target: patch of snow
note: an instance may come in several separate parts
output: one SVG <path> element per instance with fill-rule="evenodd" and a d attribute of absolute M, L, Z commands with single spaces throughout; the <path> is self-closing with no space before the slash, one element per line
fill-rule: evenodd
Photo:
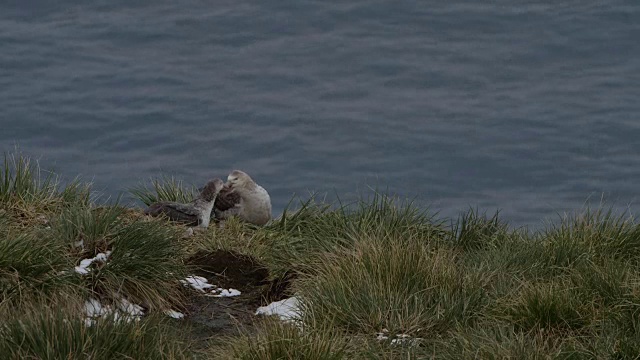
<path fill-rule="evenodd" d="M 132 321 L 136 321 L 136 322 L 141 320 L 141 316 L 131 316 L 127 314 L 124 314 L 120 312 L 117 311 L 113 313 L 113 319 L 114 323 L 119 323 L 117 322 L 123 321 L 127 323 L 129 323 Z"/>
<path fill-rule="evenodd" d="M 84 275 L 89 273 L 88 269 L 93 262 L 97 261 L 102 262 L 106 262 L 108 258 L 111 253 L 111 251 L 107 251 L 106 253 L 99 253 L 93 258 L 85 259 L 81 260 L 80 265 L 75 267 L 74 270 L 78 273 Z"/>
<path fill-rule="evenodd" d="M 396 339 L 391 340 L 391 345 L 401 345 L 416 346 L 422 340 L 424 339 L 420 338 L 411 338 L 411 336 L 407 334 L 398 334 L 397 336 L 396 334 Z"/>
<path fill-rule="evenodd" d="M 213 285 L 209 284 L 207 279 L 203 277 L 199 276 L 189 276 L 183 280 L 179 280 L 185 286 L 190 286 L 195 289 L 200 291 L 205 292 L 205 289 L 209 289 L 214 287 Z"/>
<path fill-rule="evenodd" d="M 126 299 L 125 298 L 121 298 L 118 303 L 118 306 L 119 310 L 131 316 L 138 317 L 143 316 L 144 314 L 144 310 L 140 305 L 134 304 L 130 302 Z"/>
<path fill-rule="evenodd" d="M 208 279 L 202 277 L 193 275 L 179 281 L 185 286 L 189 286 L 206 294 L 204 296 L 217 297 L 233 297 L 241 295 L 241 291 L 232 288 L 226 289 L 220 288 L 208 283 Z"/>
<path fill-rule="evenodd" d="M 380 341 L 388 340 L 389 337 L 388 336 L 389 330 L 385 328 L 380 331 L 382 332 L 376 333 L 376 338 L 379 342 Z"/>
<path fill-rule="evenodd" d="M 80 266 L 76 266 L 74 269 L 76 273 L 83 275 L 85 275 L 89 273 L 89 271 L 85 268 Z"/>
<path fill-rule="evenodd" d="M 257 308 L 255 315 L 273 315 L 278 316 L 281 320 L 286 321 L 290 321 L 299 319 L 300 305 L 299 301 L 296 297 L 292 297 L 279 301 L 270 303 L 269 305 Z"/>
<path fill-rule="evenodd" d="M 241 295 L 241 292 L 238 290 L 230 288 L 229 289 L 217 288 L 217 289 L 213 291 L 209 294 L 207 294 L 207 296 L 218 297 L 233 297 Z"/>
<path fill-rule="evenodd" d="M 165 309 L 164 314 L 175 319 L 180 319 L 184 318 L 185 315 L 183 313 L 173 310 L 166 310 Z"/>
<path fill-rule="evenodd" d="M 93 326 L 98 318 L 106 316 L 112 316 L 114 322 L 124 321 L 128 323 L 132 321 L 132 320 L 139 321 L 144 314 L 144 310 L 141 306 L 132 303 L 121 297 L 117 304 L 117 310 L 108 305 L 104 305 L 95 298 L 91 298 L 85 302 L 85 313 L 87 317 L 85 318 L 84 322 L 87 327 Z"/>
<path fill-rule="evenodd" d="M 106 262 L 109 256 L 111 255 L 112 251 L 106 251 L 105 253 L 101 253 L 97 254 L 94 258 L 95 261 Z"/>
<path fill-rule="evenodd" d="M 99 317 L 108 314 L 110 311 L 110 307 L 104 306 L 96 298 L 91 298 L 85 302 L 85 312 L 88 317 Z"/>
<path fill-rule="evenodd" d="M 89 259 L 83 259 L 80 264 L 81 265 L 77 266 L 74 268 L 77 273 L 84 275 L 89 273 L 89 271 L 87 268 L 92 264 L 95 259 L 96 258 L 93 258 Z"/>

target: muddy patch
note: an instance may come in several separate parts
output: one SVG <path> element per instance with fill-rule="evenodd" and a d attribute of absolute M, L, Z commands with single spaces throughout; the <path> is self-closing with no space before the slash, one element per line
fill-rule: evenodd
<path fill-rule="evenodd" d="M 187 261 L 188 265 L 194 269 L 194 272 L 198 275 L 206 277 L 213 283 L 217 282 L 220 287 L 231 287 L 235 288 L 242 287 L 263 285 L 267 283 L 269 278 L 269 271 L 253 257 L 235 252 L 224 250 L 218 250 L 213 252 L 200 251 L 190 257 Z"/>
<path fill-rule="evenodd" d="M 279 300 L 287 295 L 293 275 L 290 273 L 281 279 L 271 280 L 268 269 L 256 259 L 250 256 L 227 250 L 218 250 L 213 252 L 199 251 L 188 259 L 187 263 L 193 274 L 207 278 L 210 284 L 225 289 L 233 288 L 240 291 L 241 295 L 234 297 L 209 297 L 191 290 L 186 310 L 188 322 L 192 325 L 195 336 L 203 340 L 208 339 L 215 341 L 217 337 L 237 334 L 241 331 L 250 331 L 256 318 L 255 313 L 257 308 L 271 301 Z"/>

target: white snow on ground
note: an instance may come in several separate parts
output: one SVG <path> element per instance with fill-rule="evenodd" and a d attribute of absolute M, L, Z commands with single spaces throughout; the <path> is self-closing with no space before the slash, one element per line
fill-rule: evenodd
<path fill-rule="evenodd" d="M 238 290 L 230 288 L 229 289 L 217 288 L 217 289 L 206 295 L 206 296 L 217 297 L 233 297 L 241 295 L 241 292 Z"/>
<path fill-rule="evenodd" d="M 108 306 L 106 307 L 101 304 L 97 299 L 91 298 L 85 302 L 85 312 L 88 317 L 99 317 L 104 315 L 110 312 L 110 308 Z"/>
<path fill-rule="evenodd" d="M 389 330 L 385 328 L 386 329 L 381 329 L 383 330 L 375 335 L 377 335 L 376 339 L 379 341 L 383 341 L 388 339 L 389 338 L 388 335 Z"/>
<path fill-rule="evenodd" d="M 189 286 L 195 289 L 205 293 L 205 296 L 218 297 L 233 297 L 241 295 L 241 291 L 232 288 L 226 289 L 220 288 L 208 283 L 208 280 L 203 277 L 193 275 L 179 281 L 185 286 Z"/>
<path fill-rule="evenodd" d="M 98 253 L 94 258 L 95 262 L 96 261 L 106 262 L 111 253 L 111 251 L 107 251 L 106 253 Z"/>
<path fill-rule="evenodd" d="M 299 300 L 295 297 L 291 297 L 283 300 L 271 303 L 267 306 L 259 307 L 254 315 L 274 315 L 279 316 L 280 320 L 287 321 L 293 321 L 298 319 L 300 314 L 300 305 Z"/>
<path fill-rule="evenodd" d="M 180 319 L 184 318 L 184 314 L 174 310 L 166 310 L 165 309 L 164 314 L 175 319 Z"/>
<path fill-rule="evenodd" d="M 205 292 L 205 289 L 209 289 L 215 287 L 211 284 L 209 284 L 207 279 L 203 277 L 197 276 L 189 276 L 183 280 L 179 280 L 185 286 L 190 286 L 195 289 L 200 291 Z"/>
<path fill-rule="evenodd" d="M 141 306 L 132 303 L 121 297 L 117 304 L 117 308 L 113 309 L 111 306 L 102 304 L 98 299 L 91 298 L 85 302 L 85 313 L 87 317 L 85 320 L 85 326 L 93 326 L 98 318 L 105 316 L 112 316 L 114 322 L 124 321 L 126 322 L 135 321 L 139 321 L 144 314 L 144 310 Z"/>
<path fill-rule="evenodd" d="M 112 251 L 107 251 L 104 253 L 98 253 L 94 258 L 86 259 L 81 260 L 80 265 L 74 268 L 75 272 L 84 275 L 89 273 L 90 272 L 89 268 L 92 263 L 96 261 L 102 262 L 106 262 Z"/>
<path fill-rule="evenodd" d="M 140 305 L 134 304 L 130 302 L 126 299 L 125 298 L 121 298 L 118 303 L 117 305 L 118 305 L 119 310 L 131 316 L 138 317 L 144 315 L 144 310 Z"/>
<path fill-rule="evenodd" d="M 418 345 L 422 338 L 413 338 L 407 334 L 397 334 L 390 342 L 391 345 L 408 346 L 414 346 Z M 376 334 L 376 339 L 379 341 L 384 341 L 388 340 L 390 336 L 389 334 L 389 330 L 383 328 L 382 331 Z"/>

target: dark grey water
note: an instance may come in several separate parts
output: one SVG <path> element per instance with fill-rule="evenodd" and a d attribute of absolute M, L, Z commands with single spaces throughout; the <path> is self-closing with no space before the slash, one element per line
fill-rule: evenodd
<path fill-rule="evenodd" d="M 587 199 L 604 197 L 620 206 L 638 210 L 640 165 L 640 4 L 637 0 L 521 1 L 346 1 L 207 1 L 127 0 L 91 1 L 0 1 L 0 150 L 11 151 L 16 145 L 66 177 L 81 175 L 112 195 L 160 173 L 174 174 L 196 184 L 240 167 L 271 191 L 275 211 L 280 212 L 294 193 L 305 195 L 309 190 L 334 191 L 346 199 L 368 184 L 383 187 L 450 215 L 472 206 L 500 210 L 514 224 L 539 224 L 542 218 L 581 207 Z"/>

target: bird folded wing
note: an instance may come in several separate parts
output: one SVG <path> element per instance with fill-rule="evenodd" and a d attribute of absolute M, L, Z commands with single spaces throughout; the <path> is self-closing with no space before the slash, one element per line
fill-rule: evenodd
<path fill-rule="evenodd" d="M 219 193 L 215 200 L 214 207 L 217 213 L 222 213 L 233 208 L 240 203 L 240 196 L 238 193 L 231 191 L 233 190 L 225 186 Z"/>
<path fill-rule="evenodd" d="M 153 204 L 145 211 L 146 214 L 154 216 L 158 216 L 162 214 L 166 215 L 170 220 L 196 226 L 198 223 L 198 210 L 191 205 L 171 202 L 162 202 Z"/>

